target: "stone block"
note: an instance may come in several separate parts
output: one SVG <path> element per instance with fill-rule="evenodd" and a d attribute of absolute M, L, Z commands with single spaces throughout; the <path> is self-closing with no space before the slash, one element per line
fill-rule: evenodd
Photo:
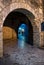
<path fill-rule="evenodd" d="M 0 44 L 0 57 L 4 56 L 3 55 L 3 43 L 1 39 Z"/>

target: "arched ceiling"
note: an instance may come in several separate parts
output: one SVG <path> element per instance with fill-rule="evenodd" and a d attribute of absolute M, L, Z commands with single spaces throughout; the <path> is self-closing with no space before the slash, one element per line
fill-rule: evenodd
<path fill-rule="evenodd" d="M 29 4 L 33 9 L 37 9 L 37 11 L 39 7 L 42 6 L 43 8 L 41 9 L 44 9 L 43 5 L 44 7 L 43 2 L 44 0 L 0 0 L 0 13 L 3 9 L 3 8 L 10 4 L 10 3 L 15 2 L 19 3 L 20 2 Z"/>

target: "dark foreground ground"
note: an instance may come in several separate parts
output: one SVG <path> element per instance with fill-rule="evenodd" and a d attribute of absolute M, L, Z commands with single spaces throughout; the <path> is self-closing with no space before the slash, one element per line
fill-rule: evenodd
<path fill-rule="evenodd" d="M 43 49 L 39 49 L 39 48 L 33 46 L 33 47 L 27 44 L 26 43 L 25 47 L 22 48 L 18 46 L 18 42 L 17 44 L 14 40 L 9 41 L 11 40 L 7 40 L 5 41 L 4 42 L 4 57 L 2 58 L 0 58 L 0 65 L 44 65 L 44 50 Z"/>

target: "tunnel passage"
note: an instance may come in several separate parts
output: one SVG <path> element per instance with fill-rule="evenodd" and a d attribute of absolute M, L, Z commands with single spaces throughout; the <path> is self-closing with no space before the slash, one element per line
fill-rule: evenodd
<path fill-rule="evenodd" d="M 31 24 L 31 22 L 26 15 L 22 13 L 17 11 L 12 11 L 14 12 L 9 13 L 4 22 L 3 26 L 5 27 L 9 27 L 15 30 L 15 31 L 17 35 L 17 39 L 18 37 L 18 29 L 21 24 L 26 24 L 27 25 L 29 30 L 28 31 L 29 35 L 28 33 L 28 42 L 26 43 L 33 45 L 33 28 Z"/>

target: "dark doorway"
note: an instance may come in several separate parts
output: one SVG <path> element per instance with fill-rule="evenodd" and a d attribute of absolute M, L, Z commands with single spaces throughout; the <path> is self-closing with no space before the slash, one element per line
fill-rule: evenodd
<path fill-rule="evenodd" d="M 31 22 L 26 15 L 22 13 L 17 11 L 12 11 L 14 12 L 9 13 L 4 22 L 3 26 L 7 26 L 15 30 L 17 34 L 17 38 L 18 36 L 18 29 L 20 25 L 24 23 L 25 24 L 28 26 L 28 42 L 26 43 L 33 45 L 33 28 Z"/>
<path fill-rule="evenodd" d="M 44 22 L 42 22 L 41 25 L 41 31 L 44 31 Z"/>

